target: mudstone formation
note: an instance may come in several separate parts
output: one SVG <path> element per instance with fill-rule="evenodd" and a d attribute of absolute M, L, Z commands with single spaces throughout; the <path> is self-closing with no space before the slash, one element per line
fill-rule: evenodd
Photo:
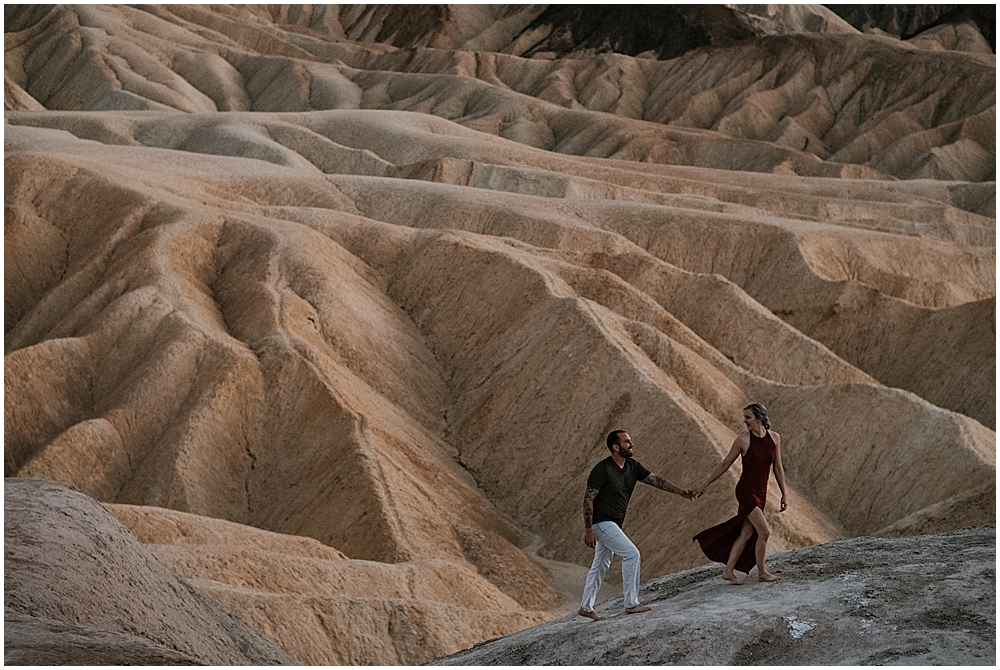
<path fill-rule="evenodd" d="M 860 536 L 911 536 L 995 524 L 995 65 L 993 19 L 955 5 L 867 11 L 836 6 L 254 5 L 6 5 L 5 10 L 5 520 L 5 648 L 19 663 L 126 662 L 409 664 L 425 662 L 570 612 L 592 553 L 582 544 L 581 501 L 586 477 L 614 427 L 629 430 L 643 465 L 685 487 L 700 484 L 741 430 L 741 408 L 753 400 L 767 404 L 782 441 L 791 508 L 778 515 L 776 486 L 767 502 L 776 552 Z M 695 503 L 640 485 L 626 527 L 642 551 L 644 581 L 705 564 L 690 536 L 732 514 L 738 465 Z M 75 573 L 96 575 L 93 587 L 56 585 Z M 131 600 L 120 620 L 104 613 Z"/>

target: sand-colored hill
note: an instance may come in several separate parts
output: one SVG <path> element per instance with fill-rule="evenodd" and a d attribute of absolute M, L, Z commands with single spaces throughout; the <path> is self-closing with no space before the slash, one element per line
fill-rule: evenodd
<path fill-rule="evenodd" d="M 426 559 L 395 563 L 347 558 L 342 552 L 310 538 L 268 532 L 225 521 L 159 508 L 108 504 L 109 511 L 161 561 L 201 592 L 207 593 L 303 663 L 322 665 L 413 665 L 552 618 L 551 612 L 528 611 L 485 579 L 465 560 Z M 512 570 L 519 566 L 497 560 L 492 565 L 497 570 Z"/>
<path fill-rule="evenodd" d="M 15 665 L 55 665 L 182 664 L 229 665 L 290 664 L 295 661 L 275 645 L 262 638 L 215 601 L 192 588 L 158 560 L 94 500 L 57 484 L 31 479 L 5 479 L 4 488 L 5 663 Z"/>
<path fill-rule="evenodd" d="M 480 590 L 474 597 L 480 609 L 469 610 L 459 604 L 476 582 L 457 565 L 388 564 L 353 560 L 315 540 L 257 530 L 223 521 L 158 508 L 106 505 L 125 527 L 93 500 L 52 483 L 33 479 L 5 480 L 5 659 L 8 663 L 185 665 L 306 663 L 413 664 L 442 648 L 473 647 L 439 660 L 444 665 L 649 664 L 827 664 L 836 662 L 989 665 L 995 663 L 995 593 L 981 584 L 994 581 L 995 529 L 990 527 L 890 540 L 859 538 L 776 554 L 769 564 L 784 577 L 779 584 L 750 583 L 738 590 L 719 580 L 717 567 L 705 566 L 654 579 L 643 586 L 642 595 L 653 611 L 642 617 L 621 616 L 621 597 L 608 599 L 598 610 L 609 619 L 597 624 L 573 615 L 483 644 L 470 644 L 509 626 L 510 605 Z M 233 612 L 296 656 L 295 662 L 235 619 Z M 440 601 L 444 590 L 454 595 L 451 603 Z"/>
<path fill-rule="evenodd" d="M 724 17 L 687 14 L 671 30 L 714 25 L 705 43 L 681 55 L 615 53 L 567 40 L 578 25 L 539 7 L 384 7 L 87 6 L 5 7 L 5 476 L 53 479 L 101 501 L 164 563 L 303 663 L 419 663 L 561 614 L 591 553 L 581 542 L 580 501 L 588 469 L 605 454 L 603 434 L 628 428 L 644 466 L 688 487 L 703 479 L 741 430 L 740 409 L 752 400 L 766 403 L 782 439 L 793 504 L 783 515 L 769 507 L 775 551 L 859 535 L 935 532 L 995 521 L 995 56 L 956 48 L 970 23 L 903 40 L 858 32 L 828 11 L 727 9 Z M 644 579 L 705 563 L 690 536 L 732 514 L 738 466 L 695 503 L 640 486 L 626 526 L 642 550 Z M 542 52 L 560 34 L 567 52 Z"/>

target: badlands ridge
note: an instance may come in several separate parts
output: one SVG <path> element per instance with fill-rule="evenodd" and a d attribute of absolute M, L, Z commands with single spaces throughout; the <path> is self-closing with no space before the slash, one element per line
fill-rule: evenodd
<path fill-rule="evenodd" d="M 22 510 L 69 556 L 76 541 L 52 510 L 72 509 L 109 563 L 137 580 L 92 594 L 96 604 L 183 597 L 184 620 L 137 623 L 74 610 L 81 593 L 19 586 L 15 574 L 66 575 L 48 556 L 5 542 L 5 649 L 21 644 L 19 663 L 46 663 L 82 640 L 109 662 L 418 664 L 557 617 L 572 609 L 592 554 L 583 544 L 580 503 L 587 472 L 606 452 L 602 437 L 613 428 L 629 429 L 643 465 L 685 487 L 702 481 L 742 429 L 739 410 L 752 400 L 767 404 L 782 441 L 792 500 L 784 515 L 768 504 L 774 552 L 861 536 L 901 537 L 995 524 L 995 55 L 975 20 L 946 9 L 907 16 L 907 34 L 858 29 L 823 6 L 714 6 L 625 10 L 614 20 L 547 6 L 5 6 L 5 477 L 5 506 Z M 639 486 L 625 527 L 643 553 L 644 581 L 705 564 L 690 536 L 732 515 L 738 465 L 695 503 Z"/>

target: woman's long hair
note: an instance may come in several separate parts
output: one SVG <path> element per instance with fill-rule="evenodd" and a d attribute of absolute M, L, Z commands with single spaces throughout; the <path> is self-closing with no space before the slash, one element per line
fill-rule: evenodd
<path fill-rule="evenodd" d="M 743 408 L 744 410 L 749 409 L 753 414 L 762 424 L 766 430 L 770 428 L 770 423 L 767 410 L 765 406 L 757 401 Z"/>

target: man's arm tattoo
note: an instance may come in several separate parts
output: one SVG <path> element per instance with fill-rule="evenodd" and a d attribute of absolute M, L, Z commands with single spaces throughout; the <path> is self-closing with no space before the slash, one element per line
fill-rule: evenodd
<path fill-rule="evenodd" d="M 645 479 L 641 480 L 642 482 L 671 493 L 680 494 L 682 490 L 665 479 L 651 472 Z"/>
<path fill-rule="evenodd" d="M 593 502 L 599 490 L 587 486 L 583 502 L 584 523 L 586 528 L 592 528 L 593 510 Z"/>

